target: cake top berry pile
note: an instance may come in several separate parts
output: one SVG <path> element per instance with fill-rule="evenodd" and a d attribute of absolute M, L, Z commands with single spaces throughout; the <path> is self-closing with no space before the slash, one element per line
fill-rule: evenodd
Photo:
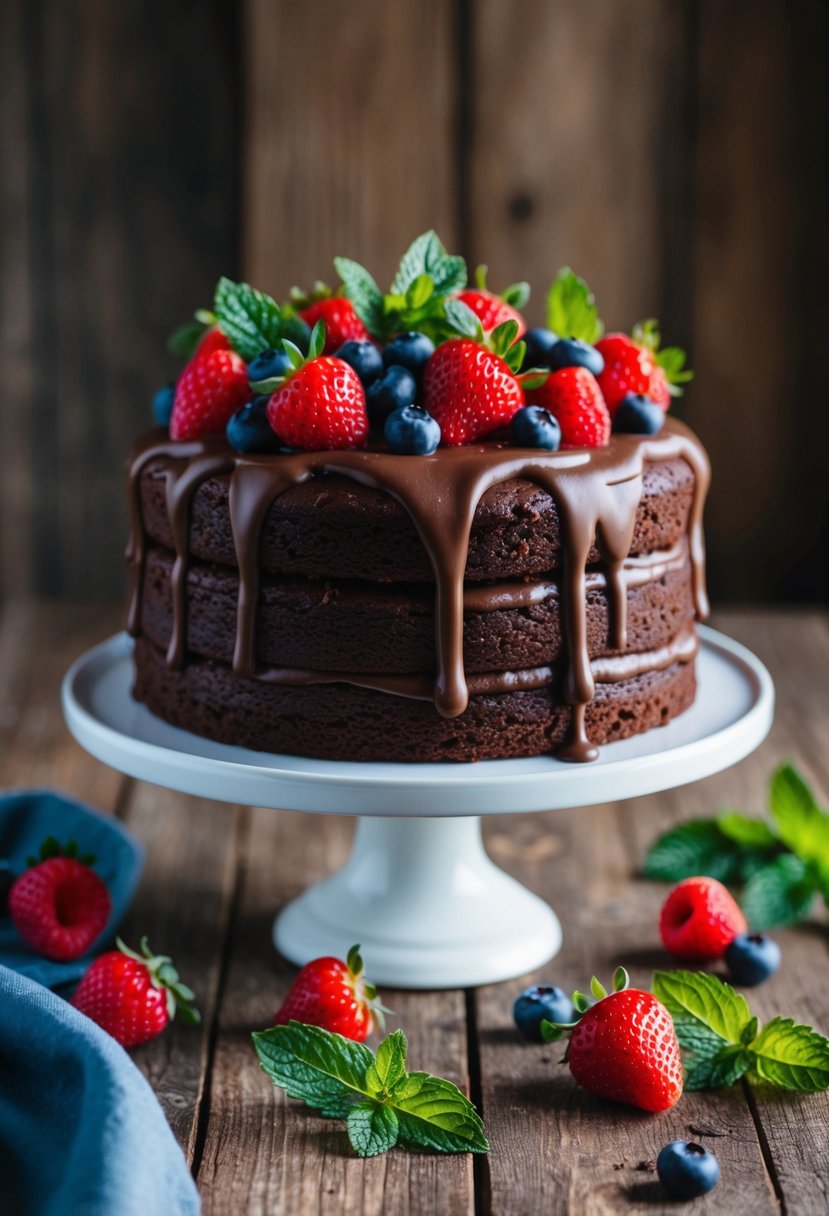
<path fill-rule="evenodd" d="M 193 321 L 172 335 L 171 348 L 188 360 L 177 381 L 160 388 L 154 399 L 154 416 L 176 442 L 225 433 L 230 444 L 241 455 L 373 447 L 404 455 L 431 455 L 440 446 L 470 445 L 486 438 L 524 449 L 590 448 L 607 446 L 613 431 L 649 435 L 659 432 L 671 399 L 691 377 L 680 348 L 660 348 L 659 328 L 653 319 L 635 326 L 631 335 L 605 332 L 588 285 L 568 268 L 561 270 L 547 293 L 547 327 L 529 328 L 521 312 L 531 294 L 527 283 L 514 284 L 498 296 L 486 287 L 486 267 L 480 267 L 470 288 L 464 259 L 447 252 L 434 231 L 419 236 L 405 253 L 388 292 L 384 294 L 366 268 L 339 256 L 334 263 L 340 282 L 335 291 L 320 282 L 309 295 L 295 289 L 283 304 L 246 284 L 219 279 L 212 311 L 198 310 Z"/>

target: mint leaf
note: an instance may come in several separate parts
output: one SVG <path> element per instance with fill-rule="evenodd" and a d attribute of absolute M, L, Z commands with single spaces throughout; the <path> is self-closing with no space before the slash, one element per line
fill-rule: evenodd
<path fill-rule="evenodd" d="M 794 1023 L 792 1019 L 775 1017 L 764 1027 L 751 1046 L 754 1070 L 759 1078 L 779 1087 L 800 1092 L 817 1092 L 829 1088 L 829 1040 L 811 1028 Z"/>
<path fill-rule="evenodd" d="M 551 286 L 547 299 L 547 325 L 558 335 L 565 338 L 577 338 L 592 344 L 600 339 L 604 331 L 604 327 L 598 316 L 594 297 L 586 282 L 567 267 L 561 270 Z"/>
<path fill-rule="evenodd" d="M 479 319 L 469 306 L 457 299 L 451 298 L 445 301 L 444 309 L 447 322 L 456 335 L 466 337 L 478 342 L 483 342 L 484 338 L 483 328 Z"/>
<path fill-rule="evenodd" d="M 721 812 L 715 821 L 718 828 L 729 839 L 744 847 L 756 849 L 774 849 L 779 846 L 779 839 L 764 820 L 747 816 L 735 811 Z"/>
<path fill-rule="evenodd" d="M 435 286 L 434 282 L 430 275 L 424 273 L 416 278 L 406 291 L 405 300 L 407 309 L 416 311 L 424 307 L 434 294 Z"/>
<path fill-rule="evenodd" d="M 702 1024 L 694 1018 L 677 1013 L 672 1015 L 678 1041 L 683 1049 L 700 1057 L 710 1058 L 717 1054 L 728 1043 L 723 1037 Z"/>
<path fill-rule="evenodd" d="M 271 297 L 244 283 L 236 283 L 223 276 L 216 286 L 214 308 L 219 325 L 235 350 L 246 360 L 250 360 L 263 351 L 274 348 L 282 333 L 282 322 L 279 307 Z"/>
<path fill-rule="evenodd" d="M 661 835 L 647 853 L 644 864 L 644 873 L 646 877 L 674 883 L 689 876 L 708 875 L 724 882 L 735 881 L 740 875 L 741 851 L 737 843 L 726 836 L 716 821 L 709 819 L 692 819 Z"/>
<path fill-rule="evenodd" d="M 405 1037 L 402 1031 L 398 1030 L 387 1036 L 379 1045 L 374 1063 L 370 1067 L 367 1074 L 367 1081 L 372 1094 L 376 1097 L 387 1098 L 406 1076 L 406 1060 L 407 1046 Z"/>
<path fill-rule="evenodd" d="M 384 300 L 383 294 L 371 274 L 359 264 L 351 259 L 343 257 L 335 257 L 334 266 L 344 286 L 345 294 L 353 305 L 356 313 L 373 336 L 383 336 Z"/>
<path fill-rule="evenodd" d="M 829 888 L 829 815 L 819 807 L 810 786 L 791 764 L 784 764 L 775 771 L 770 782 L 770 806 L 781 840 L 804 861 L 813 865 L 819 885 L 825 893 Z"/>
<path fill-rule="evenodd" d="M 429 230 L 416 238 L 404 254 L 391 286 L 391 294 L 403 296 L 416 278 L 427 272 L 428 264 L 440 255 L 443 247 L 434 230 Z"/>
<path fill-rule="evenodd" d="M 693 1057 L 686 1069 L 684 1084 L 686 1090 L 701 1090 L 731 1086 L 752 1067 L 752 1054 L 740 1045 L 726 1045 L 711 1057 Z"/>
<path fill-rule="evenodd" d="M 366 1158 L 385 1152 L 397 1143 L 399 1128 L 398 1120 L 393 1110 L 388 1107 L 367 1101 L 352 1107 L 348 1114 L 347 1123 L 347 1130 L 350 1142 L 359 1156 Z"/>
<path fill-rule="evenodd" d="M 746 999 L 726 983 L 707 973 L 677 970 L 677 971 L 655 973 L 652 991 L 672 1015 L 682 1020 L 693 1019 L 731 1044 L 739 1043 L 742 1031 L 752 1017 Z"/>
<path fill-rule="evenodd" d="M 412 1146 L 429 1148 L 443 1152 L 487 1152 L 489 1147 L 480 1118 L 471 1103 L 451 1082 L 421 1072 L 411 1074 L 398 1086 L 390 1103 L 398 1117 L 400 1141 Z"/>
<path fill-rule="evenodd" d="M 747 882 L 742 892 L 741 907 L 752 929 L 763 929 L 778 925 L 788 924 L 805 919 L 808 915 L 814 899 L 815 886 L 804 862 L 792 853 L 780 855 L 754 873 Z"/>
<path fill-rule="evenodd" d="M 293 1021 L 286 1025 L 278 1025 L 251 1035 L 263 1069 L 275 1084 L 284 1089 L 289 1097 L 300 1099 L 328 1117 L 343 1117 L 348 1114 L 355 1099 L 370 1097 L 366 1085 L 366 1074 L 373 1061 L 372 1051 L 366 1046 L 320 1028 Z"/>

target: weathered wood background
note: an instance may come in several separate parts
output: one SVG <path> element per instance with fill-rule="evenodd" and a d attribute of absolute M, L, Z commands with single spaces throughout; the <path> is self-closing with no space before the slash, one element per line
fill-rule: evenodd
<path fill-rule="evenodd" d="M 277 294 L 327 274 L 336 251 L 363 259 L 383 280 L 411 236 L 432 225 L 473 263 L 486 259 L 495 287 L 526 277 L 537 287 L 529 315 L 540 321 L 544 288 L 562 262 L 588 277 L 613 328 L 656 313 L 670 338 L 689 347 L 697 374 L 683 409 L 711 451 L 716 475 L 707 520 L 714 598 L 819 599 L 827 594 L 827 420 L 823 350 L 827 328 L 827 7 L 822 0 L 352 0 L 243 0 L 3 0 L 0 207 L 0 425 L 0 592 L 6 599 L 28 592 L 87 598 L 120 593 L 123 537 L 122 462 L 132 436 L 148 422 L 151 391 L 176 370 L 162 346 L 168 329 L 209 298 L 219 273 L 242 274 Z"/>

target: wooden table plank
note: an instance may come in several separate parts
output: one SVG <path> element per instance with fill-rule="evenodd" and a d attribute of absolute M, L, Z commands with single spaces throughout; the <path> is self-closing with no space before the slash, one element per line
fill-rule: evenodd
<path fill-rule="evenodd" d="M 257 810 L 252 815 L 237 917 L 231 933 L 231 962 L 222 998 L 206 1137 L 197 1175 L 206 1215 L 240 1211 L 248 1214 L 317 1213 L 445 1213 L 460 1216 L 473 1210 L 472 1163 L 468 1156 L 443 1158 L 399 1151 L 363 1163 L 353 1155 L 342 1124 L 318 1118 L 273 1088 L 260 1069 L 250 1042 L 250 1030 L 269 1025 L 296 971 L 277 957 L 271 942 L 272 919 L 279 906 L 344 861 L 349 845 L 352 827 L 347 819 Z M 411 1065 L 444 1075 L 463 1087 L 467 1081 L 465 1001 L 462 992 L 415 994 L 384 991 L 385 1002 L 397 1012 L 389 1026 L 401 1025 L 408 1035 Z"/>

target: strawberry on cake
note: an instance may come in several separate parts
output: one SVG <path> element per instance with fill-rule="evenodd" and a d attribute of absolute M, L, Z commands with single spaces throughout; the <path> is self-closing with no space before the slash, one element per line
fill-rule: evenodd
<path fill-rule="evenodd" d="M 460 761 L 554 753 L 563 759 L 590 760 L 599 746 L 667 723 L 695 699 L 696 622 L 706 615 L 702 513 L 709 473 L 705 451 L 689 429 L 666 414 L 672 397 L 690 376 L 678 348 L 661 349 L 656 322 L 605 336 L 589 287 L 567 268 L 548 292 L 548 326 L 528 328 L 522 313 L 530 288 L 518 283 L 499 296 L 487 290 L 482 272 L 469 288 L 465 263 L 428 231 L 411 244 L 387 293 L 357 262 L 336 258 L 339 286 L 280 302 L 248 285 L 220 279 L 212 309 L 175 335 L 173 345 L 189 359 L 177 382 L 158 391 L 153 405 L 158 428 L 140 439 L 129 461 L 131 591 L 128 622 L 135 644 L 135 696 L 163 719 L 204 736 L 261 750 L 347 760 Z"/>

